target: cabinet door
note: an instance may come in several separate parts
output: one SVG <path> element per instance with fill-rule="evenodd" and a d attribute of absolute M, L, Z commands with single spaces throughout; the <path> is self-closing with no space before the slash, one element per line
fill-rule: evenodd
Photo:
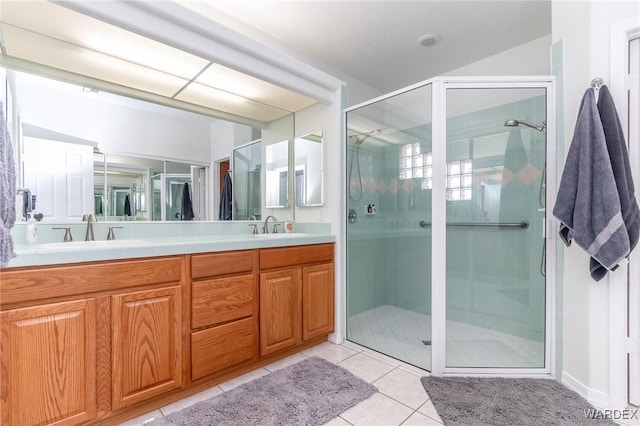
<path fill-rule="evenodd" d="M 69 302 L 65 302 L 0 312 L 1 333 L 0 337 L 1 359 L 0 412 L 2 425 L 32 425 L 54 424 L 74 425 L 86 422 L 96 417 L 96 386 L 95 379 L 96 357 L 96 304 L 93 298 Z"/>
<path fill-rule="evenodd" d="M 303 310 L 303 339 L 305 340 L 332 332 L 334 327 L 334 266 L 332 263 L 306 267 L 303 268 Z"/>
<path fill-rule="evenodd" d="M 263 356 L 297 344 L 301 341 L 301 272 L 299 268 L 292 268 L 286 270 L 262 273 L 260 275 L 260 355 Z"/>
<path fill-rule="evenodd" d="M 112 338 L 113 410 L 121 408 L 163 393 L 172 389 L 178 388 L 182 386 L 181 311 L 180 286 L 174 286 L 117 295 L 112 297 Z"/>

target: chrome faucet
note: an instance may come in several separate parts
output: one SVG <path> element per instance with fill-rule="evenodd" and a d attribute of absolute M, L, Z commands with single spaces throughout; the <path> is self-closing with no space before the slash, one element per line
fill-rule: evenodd
<path fill-rule="evenodd" d="M 94 214 L 84 214 L 82 220 L 87 222 L 85 241 L 93 241 L 95 240 L 93 228 L 93 223 L 97 221 Z"/>
<path fill-rule="evenodd" d="M 277 222 L 277 218 L 275 216 L 271 215 L 270 215 L 266 217 L 263 227 L 263 233 L 269 233 L 268 224 L 269 219 L 272 218 L 274 222 Z M 277 229 L 274 225 L 274 233 L 277 233 Z"/>

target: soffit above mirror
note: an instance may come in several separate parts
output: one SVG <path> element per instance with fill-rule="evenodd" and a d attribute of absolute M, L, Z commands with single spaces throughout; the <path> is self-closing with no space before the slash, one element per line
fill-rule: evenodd
<path fill-rule="evenodd" d="M 159 96 L 168 100 L 198 107 L 200 112 L 228 119 L 230 115 L 266 123 L 305 108 L 317 102 L 311 98 L 213 62 L 203 58 L 52 3 L 44 1 L 15 2 L 9 1 L 0 3 L 1 42 L 4 63 L 16 59 L 21 65 L 36 64 L 80 76 L 86 76 L 99 81 L 134 90 L 155 97 Z M 222 117 L 217 112 L 225 113 Z"/>

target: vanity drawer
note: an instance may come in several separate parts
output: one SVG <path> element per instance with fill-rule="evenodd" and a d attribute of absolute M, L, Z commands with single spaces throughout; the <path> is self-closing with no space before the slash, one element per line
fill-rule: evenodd
<path fill-rule="evenodd" d="M 180 282 L 182 278 L 182 258 L 175 256 L 122 261 L 111 261 L 95 263 L 49 266 L 41 266 L 24 268 L 8 269 L 2 271 L 2 286 L 0 286 L 0 300 L 3 305 L 19 302 L 103 291 L 111 291 L 130 287 L 155 284 Z"/>
<path fill-rule="evenodd" d="M 252 317 L 192 333 L 191 342 L 192 366 L 192 381 L 223 370 L 234 365 L 257 358 L 257 336 L 255 330 L 254 318 Z"/>
<path fill-rule="evenodd" d="M 221 275 L 234 274 L 253 271 L 255 264 L 255 258 L 256 254 L 255 250 L 243 250 L 241 251 L 235 251 L 215 253 L 201 254 L 193 255 L 191 260 L 192 278 L 194 279 Z"/>
<path fill-rule="evenodd" d="M 255 298 L 255 276 L 249 275 L 233 276 L 192 282 L 191 325 L 194 329 L 250 316 L 254 314 Z"/>
<path fill-rule="evenodd" d="M 314 245 L 301 246 L 265 249 L 260 250 L 260 269 L 270 269 L 311 263 L 328 262 L 333 261 L 333 244 L 318 244 Z"/>

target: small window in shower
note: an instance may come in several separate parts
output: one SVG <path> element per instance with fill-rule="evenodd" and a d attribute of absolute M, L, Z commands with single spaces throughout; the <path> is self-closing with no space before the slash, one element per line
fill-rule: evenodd
<path fill-rule="evenodd" d="M 400 170 L 399 177 L 401 180 L 412 179 L 421 179 L 421 189 L 432 189 L 432 152 L 422 153 L 419 141 L 411 144 L 406 144 L 401 147 L 400 154 Z"/>
<path fill-rule="evenodd" d="M 401 180 L 410 179 L 421 179 L 421 189 L 432 189 L 432 152 L 422 153 L 419 142 L 403 145 L 400 151 L 400 173 L 399 177 Z M 446 195 L 448 201 L 472 200 L 472 174 L 473 168 L 471 159 L 465 159 L 447 163 L 447 181 L 446 186 L 447 190 Z"/>
<path fill-rule="evenodd" d="M 472 174 L 473 168 L 471 159 L 460 160 L 447 162 L 446 197 L 447 201 L 451 201 L 472 200 Z"/>

